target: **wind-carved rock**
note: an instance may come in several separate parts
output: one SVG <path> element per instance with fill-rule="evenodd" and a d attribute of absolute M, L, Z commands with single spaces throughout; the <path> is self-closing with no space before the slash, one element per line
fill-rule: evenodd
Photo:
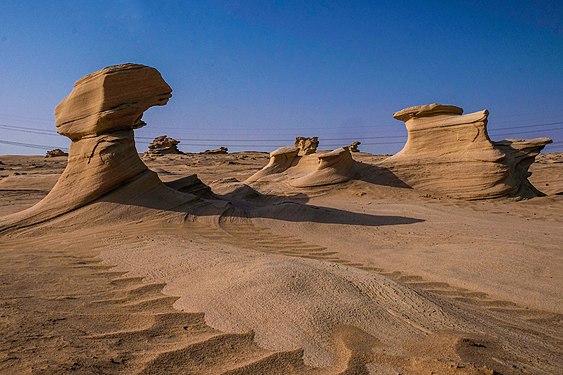
<path fill-rule="evenodd" d="M 142 156 L 159 156 L 167 154 L 183 154 L 176 146 L 181 142 L 174 139 L 167 136 L 168 135 L 164 135 L 155 138 L 148 146 L 148 151 Z"/>
<path fill-rule="evenodd" d="M 407 108 L 394 114 L 394 118 L 405 122 L 408 133 L 408 140 L 400 152 L 384 160 L 380 165 L 386 167 L 399 178 L 411 186 L 418 189 L 462 199 L 486 199 L 504 197 L 529 198 L 544 195 L 533 187 L 528 180 L 529 175 L 528 168 L 536 156 L 551 139 L 541 138 L 525 141 L 506 140 L 499 142 L 491 142 L 487 132 L 488 110 L 463 115 L 463 108 L 449 105 L 431 104 Z"/>
<path fill-rule="evenodd" d="M 354 141 L 348 146 L 347 146 L 351 153 L 352 152 L 359 152 L 359 145 L 362 143 L 359 141 Z"/>
<path fill-rule="evenodd" d="M 57 148 L 52 150 L 47 151 L 45 158 L 59 157 L 64 156 L 68 156 L 68 153 L 67 153 L 62 150 Z"/>
<path fill-rule="evenodd" d="M 203 154 L 227 154 L 228 152 L 228 148 L 226 147 L 220 147 L 216 149 L 214 149 L 206 150 L 201 153 Z"/>
<path fill-rule="evenodd" d="M 291 146 L 282 147 L 275 150 L 270 153 L 270 159 L 268 164 L 263 168 L 247 179 L 246 182 L 250 183 L 258 181 L 265 177 L 276 174 L 281 173 L 285 171 L 292 166 L 293 162 L 298 155 L 299 151 L 299 148 Z"/>
<path fill-rule="evenodd" d="M 327 185 L 344 182 L 348 181 L 353 178 L 356 172 L 356 163 L 351 156 L 349 149 L 345 148 L 339 148 L 329 152 L 317 153 L 309 155 L 299 155 L 300 148 L 289 146 L 280 148 L 270 153 L 270 161 L 265 167 L 247 179 L 246 183 L 274 181 L 284 181 L 291 186 L 301 188 Z"/>
<path fill-rule="evenodd" d="M 299 150 L 299 155 L 307 155 L 315 153 L 318 147 L 319 143 L 318 137 L 296 137 L 295 144 L 295 148 L 296 146 Z"/>
<path fill-rule="evenodd" d="M 153 106 L 165 105 L 171 96 L 172 91 L 156 69 L 138 64 L 126 64 L 109 67 L 88 75 L 77 81 L 71 92 L 55 109 L 57 132 L 72 139 L 66 168 L 53 188 L 45 198 L 29 209 L 0 218 L 0 232 L 12 228 L 21 228 L 49 220 L 87 205 L 97 200 L 104 200 L 110 204 L 125 203 L 119 207 L 130 213 L 136 207 L 168 208 L 177 206 L 191 200 L 190 196 L 177 192 L 165 186 L 154 172 L 150 171 L 140 158 L 135 147 L 133 130 L 146 124 L 141 119 L 144 111 Z M 104 207 L 94 216 L 100 220 L 118 210 Z"/>

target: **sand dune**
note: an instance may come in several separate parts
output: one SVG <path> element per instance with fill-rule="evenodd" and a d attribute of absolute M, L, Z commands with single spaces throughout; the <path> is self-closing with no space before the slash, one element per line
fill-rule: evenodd
<path fill-rule="evenodd" d="M 81 79 L 56 111 L 59 131 L 73 140 L 67 163 L 30 157 L 0 157 L 8 174 L 0 180 L 0 266 L 2 282 L 0 371 L 21 373 L 264 374 L 555 374 L 563 367 L 560 338 L 562 333 L 561 264 L 562 162 L 532 164 L 532 179 L 549 195 L 528 200 L 468 201 L 448 198 L 444 192 L 417 188 L 384 161 L 384 157 L 341 150 L 300 156 L 293 146 L 270 154 L 246 153 L 223 155 L 164 155 L 142 162 L 135 148 L 133 129 L 142 126 L 141 113 L 152 105 L 166 104 L 171 91 L 155 69 L 136 65 L 122 65 L 105 69 Z M 514 146 L 523 150 L 540 147 L 533 143 Z M 475 185 L 468 184 L 461 190 L 472 193 Z M 78 98 L 89 104 L 76 109 Z M 522 174 L 531 158 L 523 158 Z"/>

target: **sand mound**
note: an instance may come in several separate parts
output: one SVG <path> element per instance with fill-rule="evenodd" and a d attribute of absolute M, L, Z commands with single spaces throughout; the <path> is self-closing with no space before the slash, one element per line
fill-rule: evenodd
<path fill-rule="evenodd" d="M 354 161 L 348 148 L 339 148 L 329 152 L 317 153 L 299 156 L 300 149 L 297 147 L 281 147 L 270 154 L 270 161 L 265 167 L 248 178 L 245 182 L 248 183 L 272 181 L 284 181 L 291 186 L 296 187 L 311 187 L 327 185 L 348 181 L 354 177 L 356 170 L 356 162 Z"/>
<path fill-rule="evenodd" d="M 540 191 L 533 187 L 528 180 L 529 175 L 528 168 L 545 145 L 552 142 L 550 138 L 540 138 L 526 141 L 510 140 L 491 142 L 487 132 L 487 110 L 464 115 L 462 108 L 449 105 L 432 104 L 407 108 L 394 114 L 395 118 L 405 122 L 408 132 L 408 139 L 403 150 L 380 163 L 409 185 L 417 189 L 463 199 L 484 199 L 504 197 L 529 198 L 543 195 Z"/>

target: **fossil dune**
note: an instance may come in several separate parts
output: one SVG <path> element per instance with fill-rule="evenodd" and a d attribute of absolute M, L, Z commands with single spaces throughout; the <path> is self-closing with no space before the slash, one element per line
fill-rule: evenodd
<path fill-rule="evenodd" d="M 558 192 L 561 181 L 546 177 L 554 194 L 522 202 L 506 201 L 475 202 L 427 198 L 424 189 L 435 190 L 462 165 L 467 174 L 459 176 L 461 183 L 448 185 L 442 192 L 467 198 L 540 195 L 522 180 L 546 140 L 489 142 L 486 132 L 486 111 L 463 116 L 456 106 L 432 106 L 398 113 L 413 128 L 403 152 L 387 160 L 358 152 L 353 159 L 348 148 L 300 156 L 298 147 L 284 147 L 267 155 L 256 153 L 208 155 L 165 155 L 143 163 L 135 149 L 133 130 L 143 125 L 142 113 L 152 106 L 165 105 L 172 92 L 157 70 L 134 63 L 105 68 L 80 80 L 56 109 L 57 130 L 72 140 L 67 166 L 57 160 L 44 162 L 45 175 L 16 158 L 2 157 L 3 165 L 11 171 L 33 171 L 34 176 L 14 174 L 0 181 L 0 246 L 3 304 L 0 370 L 22 373 L 38 370 L 54 373 L 88 372 L 161 374 L 375 374 L 380 373 L 439 374 L 553 374 L 563 365 L 559 338 L 561 333 L 560 258 L 562 200 Z M 418 167 L 431 174 L 439 160 L 452 162 L 425 182 L 413 170 L 413 159 L 427 152 L 426 145 L 439 141 L 449 146 L 446 157 L 433 149 Z M 381 182 L 386 168 L 415 187 L 408 189 Z M 562 167 L 554 162 L 542 176 L 555 176 Z M 47 194 L 49 183 L 60 173 L 57 182 Z M 37 346 L 45 347 L 44 355 L 37 355 Z"/>
<path fill-rule="evenodd" d="M 544 195 L 528 181 L 529 174 L 528 168 L 545 145 L 553 142 L 548 138 L 539 138 L 525 141 L 511 140 L 492 142 L 487 134 L 488 110 L 463 115 L 463 108 L 449 105 L 430 104 L 422 106 L 409 107 L 394 114 L 395 119 L 405 122 L 408 133 L 408 140 L 401 151 L 385 160 L 381 164 L 414 188 L 462 199 L 487 199 L 503 197 L 522 198 L 529 198 Z"/>

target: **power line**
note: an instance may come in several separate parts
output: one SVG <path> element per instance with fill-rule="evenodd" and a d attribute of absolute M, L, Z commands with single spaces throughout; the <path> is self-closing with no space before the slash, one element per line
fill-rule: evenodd
<path fill-rule="evenodd" d="M 20 146 L 23 147 L 40 149 L 45 150 L 49 150 L 57 148 L 64 150 L 68 150 L 68 148 L 67 147 L 57 146 L 50 146 L 35 144 L 26 143 L 11 141 L 0 140 L 0 143 L 10 145 Z"/>
<path fill-rule="evenodd" d="M 532 112 L 516 114 L 515 112 L 508 115 L 498 117 L 493 115 L 490 116 L 494 119 L 495 123 L 503 124 L 508 122 L 512 122 L 515 120 L 503 121 L 496 121 L 498 120 L 509 119 L 515 117 L 521 117 L 527 115 L 534 115 L 538 114 L 545 115 L 551 113 L 554 115 L 542 116 L 541 119 L 556 118 L 561 118 L 562 115 L 560 111 L 543 111 L 541 112 Z M 305 127 L 310 130 L 347 129 L 362 129 L 385 126 L 393 126 L 388 124 L 376 124 L 378 125 L 369 124 L 367 125 L 345 125 L 335 126 Z M 19 119 L 27 121 L 37 122 L 54 123 L 53 119 L 39 118 L 7 114 L 0 114 L 0 117 L 5 117 L 15 119 Z M 188 129 L 184 126 L 158 126 L 159 129 L 164 130 L 183 130 Z M 284 126 L 285 129 L 303 129 L 303 126 Z M 519 119 L 518 122 L 527 121 L 533 121 L 533 119 Z M 506 129 L 522 127 L 520 126 L 510 126 Z"/>
<path fill-rule="evenodd" d="M 4 144 L 37 149 L 45 150 L 49 150 L 57 148 L 64 150 L 68 150 L 67 147 L 60 146 L 44 145 L 27 143 L 11 141 L 0 140 L 0 144 Z M 237 148 L 244 147 L 276 148 L 280 145 L 229 145 L 229 147 Z M 385 142 L 381 143 L 375 142 L 368 142 L 366 143 L 362 143 L 363 146 L 372 145 L 404 144 L 404 142 Z M 215 144 L 210 144 L 206 145 L 200 144 L 184 144 L 182 145 L 195 146 L 206 147 L 211 146 L 215 146 Z M 342 144 L 324 144 L 321 146 L 328 147 L 342 147 Z M 563 141 L 559 141 L 546 145 L 549 146 L 556 146 L 563 145 Z M 148 144 L 148 142 L 135 142 L 141 144 Z"/>
<path fill-rule="evenodd" d="M 507 136 L 521 134 L 526 134 L 535 133 L 539 131 L 537 130 L 532 130 L 528 131 L 513 132 L 507 133 L 500 133 L 494 135 L 496 136 Z M 553 128 L 549 129 L 541 129 L 541 131 L 552 131 L 563 130 L 563 128 Z"/>
<path fill-rule="evenodd" d="M 288 138 L 282 139 L 214 139 L 210 138 L 206 139 L 180 138 L 175 138 L 180 141 L 197 142 L 273 142 L 281 142 L 285 143 L 289 142 L 293 142 L 293 140 Z M 489 132 L 498 136 L 533 133 L 539 130 L 534 130 L 517 132 L 495 133 L 498 131 L 506 130 L 516 128 L 538 128 L 546 126 L 557 125 L 563 124 L 563 120 L 559 122 L 555 122 L 538 124 L 532 124 L 524 126 L 498 128 L 489 130 Z M 53 136 L 58 134 L 53 131 L 38 128 L 17 126 L 0 123 L 0 128 L 7 130 L 26 132 L 28 133 Z M 323 141 L 344 141 L 365 140 L 390 139 L 405 139 L 405 135 L 395 136 L 381 136 L 359 137 L 326 138 L 322 138 Z M 551 128 L 547 129 L 541 129 L 541 131 L 552 131 L 563 130 L 563 128 Z M 139 136 L 135 138 L 150 140 L 155 139 L 151 137 Z"/>

